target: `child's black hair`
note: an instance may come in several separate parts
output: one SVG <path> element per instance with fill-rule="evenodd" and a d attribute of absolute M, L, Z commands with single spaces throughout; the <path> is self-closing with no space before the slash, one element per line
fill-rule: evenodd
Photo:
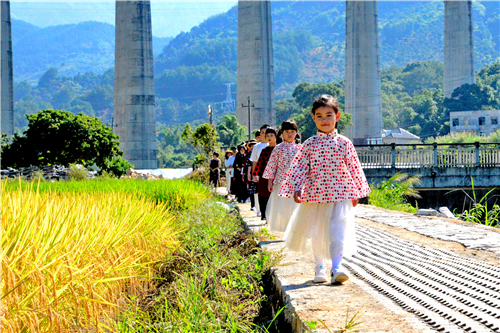
<path fill-rule="evenodd" d="M 280 133 L 281 132 L 283 132 L 287 130 L 294 130 L 298 132 L 298 127 L 295 121 L 291 119 L 288 119 L 282 122 Z"/>
<path fill-rule="evenodd" d="M 219 153 L 217 152 L 213 152 L 213 155 L 217 157 L 219 157 Z"/>
<path fill-rule="evenodd" d="M 266 131 L 266 135 L 271 133 L 275 135 L 277 137 L 278 137 L 277 134 L 276 129 L 272 127 L 267 127 Z"/>
<path fill-rule="evenodd" d="M 265 124 L 261 126 L 260 128 L 261 132 L 263 129 L 266 129 L 270 127 L 269 125 Z"/>
<path fill-rule="evenodd" d="M 335 114 L 339 113 L 338 103 L 336 99 L 332 96 L 330 95 L 325 94 L 318 96 L 314 101 L 312 105 L 311 112 L 314 116 L 316 110 L 321 107 L 329 107 L 333 109 Z"/>
<path fill-rule="evenodd" d="M 256 130 L 255 129 L 254 138 L 258 138 L 256 137 L 260 136 L 260 130 Z"/>

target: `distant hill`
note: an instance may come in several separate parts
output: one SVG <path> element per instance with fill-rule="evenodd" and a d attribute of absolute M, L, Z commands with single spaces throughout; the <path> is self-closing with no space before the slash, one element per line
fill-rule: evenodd
<path fill-rule="evenodd" d="M 272 3 L 275 79 L 277 95 L 286 95 L 296 83 L 303 81 L 314 82 L 330 82 L 344 77 L 345 26 L 345 2 L 308 1 L 296 2 L 276 2 Z M 444 6 L 442 1 L 379 1 L 378 6 L 380 51 L 382 69 L 392 66 L 403 66 L 411 62 L 431 60 L 442 62 L 444 57 Z M 157 76 L 166 70 L 173 70 L 181 66 L 223 66 L 234 72 L 236 68 L 237 46 L 237 6 L 226 13 L 210 18 L 189 32 L 177 35 L 157 58 L 156 69 Z M 498 1 L 474 2 L 475 52 L 477 70 L 499 58 L 500 42 L 499 38 L 500 14 Z M 171 97 L 168 93 L 157 91 L 167 97 Z"/>
<path fill-rule="evenodd" d="M 35 83 L 50 67 L 58 68 L 60 74 L 64 76 L 72 76 L 79 73 L 93 72 L 99 74 L 114 66 L 114 49 L 115 29 L 113 25 L 99 22 L 86 22 L 40 28 L 20 20 L 12 20 L 13 47 L 14 61 L 14 73 L 16 81 L 28 80 Z M 154 55 L 159 54 L 163 48 L 172 39 L 169 37 L 161 38 L 153 37 Z"/>

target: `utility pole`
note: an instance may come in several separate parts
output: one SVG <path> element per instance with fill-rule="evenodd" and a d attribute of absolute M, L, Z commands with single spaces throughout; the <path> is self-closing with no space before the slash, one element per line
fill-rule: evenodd
<path fill-rule="evenodd" d="M 210 104 L 208 107 L 209 122 L 211 126 L 212 124 L 212 109 Z"/>
<path fill-rule="evenodd" d="M 253 103 L 251 105 L 251 100 L 249 95 L 248 98 L 248 104 L 245 106 L 242 102 L 242 108 L 248 107 L 248 128 L 249 142 L 251 139 L 251 107 L 255 107 Z"/>

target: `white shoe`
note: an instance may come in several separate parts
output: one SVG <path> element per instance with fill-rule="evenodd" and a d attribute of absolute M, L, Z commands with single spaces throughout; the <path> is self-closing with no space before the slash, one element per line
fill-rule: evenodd
<path fill-rule="evenodd" d="M 332 272 L 331 273 L 331 284 L 337 284 L 335 283 L 343 284 L 349 280 L 349 278 L 347 274 L 341 271 Z"/>
<path fill-rule="evenodd" d="M 322 265 L 323 266 L 316 266 L 315 271 L 315 276 L 313 281 L 314 283 L 318 283 L 327 282 L 327 276 L 326 271 L 327 271 L 326 267 Z"/>
<path fill-rule="evenodd" d="M 257 217 L 260 217 L 261 216 L 261 212 L 259 210 L 257 213 Z"/>

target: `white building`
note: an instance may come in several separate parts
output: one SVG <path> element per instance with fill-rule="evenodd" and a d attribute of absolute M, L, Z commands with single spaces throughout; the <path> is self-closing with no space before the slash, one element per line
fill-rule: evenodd
<path fill-rule="evenodd" d="M 450 132 L 473 131 L 480 135 L 484 135 L 486 136 L 500 129 L 499 122 L 500 114 L 500 110 L 490 110 L 486 111 L 468 111 L 450 112 Z"/>

